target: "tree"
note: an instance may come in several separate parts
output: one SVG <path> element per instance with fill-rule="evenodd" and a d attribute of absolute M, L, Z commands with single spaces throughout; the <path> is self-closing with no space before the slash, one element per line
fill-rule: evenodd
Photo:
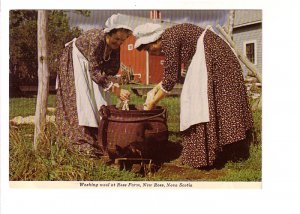
<path fill-rule="evenodd" d="M 34 82 L 36 76 L 37 66 L 36 56 L 37 52 L 36 41 L 37 36 L 36 31 L 36 25 L 37 15 L 36 11 L 10 11 L 10 20 L 9 27 L 10 25 L 9 38 L 9 63 L 10 87 L 14 86 L 18 86 L 25 82 L 30 83 Z"/>
<path fill-rule="evenodd" d="M 10 86 L 18 86 L 25 83 L 28 85 L 37 85 L 38 79 L 37 72 L 38 68 L 37 54 L 37 11 L 33 10 L 10 10 L 10 30 L 9 35 L 10 51 L 9 49 L 10 58 L 9 62 L 10 68 Z M 64 44 L 74 38 L 79 36 L 82 30 L 77 27 L 73 28 L 70 28 L 67 15 L 65 11 L 53 10 L 55 11 L 48 11 L 48 43 L 51 48 L 48 59 L 49 63 L 50 81 L 54 81 L 58 67 L 58 59 L 61 52 L 64 47 Z M 74 11 L 83 15 L 89 15 L 89 11 Z"/>
<path fill-rule="evenodd" d="M 50 11 L 48 25 L 48 41 L 51 48 L 51 50 L 49 50 L 49 66 L 51 77 L 56 77 L 56 72 L 58 69 L 59 58 L 62 50 L 67 42 L 71 41 L 73 38 L 78 37 L 81 33 L 83 31 L 78 28 L 74 28 L 70 29 L 68 16 L 67 15 L 65 11 L 59 10 L 61 11 L 55 10 L 54 11 Z M 53 81 L 56 78 L 52 78 Z M 84 13 L 81 14 L 85 15 Z"/>

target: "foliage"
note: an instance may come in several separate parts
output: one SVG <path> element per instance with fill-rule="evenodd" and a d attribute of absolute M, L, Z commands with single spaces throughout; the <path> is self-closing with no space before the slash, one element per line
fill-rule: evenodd
<path fill-rule="evenodd" d="M 37 58 L 37 43 L 36 45 L 37 37 L 37 11 L 19 11 L 10 11 L 10 20 L 9 29 L 10 27 L 9 36 L 9 53 L 10 59 L 9 58 L 10 77 L 11 84 L 19 85 L 21 80 L 25 80 L 32 81 L 36 78 L 37 66 L 37 62 L 35 62 Z"/>
<path fill-rule="evenodd" d="M 55 129 L 54 125 L 47 125 L 47 138 L 38 145 L 37 151 L 34 151 L 32 147 L 33 134 L 27 134 L 29 133 L 33 133 L 34 129 L 34 125 L 23 125 L 18 127 L 10 127 L 10 154 L 9 158 L 10 174 L 10 180 L 15 181 L 13 180 L 33 181 L 37 180 L 41 181 L 45 181 L 88 180 L 140 180 L 139 176 L 133 173 L 126 171 L 119 171 L 119 170 L 105 165 L 98 159 L 94 159 L 86 155 L 75 152 L 71 152 L 67 147 L 65 142 L 57 141 L 55 134 Z"/>
<path fill-rule="evenodd" d="M 254 131 L 256 134 L 257 143 L 260 144 L 262 142 L 261 137 L 262 123 L 262 119 L 261 114 L 262 116 L 262 112 L 261 110 L 257 110 L 253 112 L 254 127 Z"/>
<path fill-rule="evenodd" d="M 10 69 L 10 86 L 15 86 L 22 85 L 22 83 L 26 82 L 26 84 L 37 84 L 37 11 L 33 10 L 10 10 L 10 21 L 9 26 L 10 30 L 9 35 L 10 50 L 9 51 L 10 59 L 9 63 Z M 55 73 L 58 67 L 58 59 L 65 43 L 80 35 L 81 31 L 78 27 L 70 29 L 68 17 L 64 11 L 55 11 L 49 11 L 48 26 L 48 44 L 50 79 L 54 79 Z M 87 13 L 83 15 L 89 15 Z"/>

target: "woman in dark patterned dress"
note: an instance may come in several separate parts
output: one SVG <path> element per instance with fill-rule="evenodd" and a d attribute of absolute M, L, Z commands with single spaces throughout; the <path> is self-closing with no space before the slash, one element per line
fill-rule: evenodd
<path fill-rule="evenodd" d="M 207 79 L 203 82 L 200 78 L 196 80 L 196 86 L 192 76 L 187 82 L 187 77 L 184 83 L 183 87 L 191 85 L 196 89 L 191 88 L 187 91 L 192 93 L 185 94 L 185 99 L 189 100 L 193 93 L 197 93 L 196 87 L 201 84 L 207 85 L 204 90 L 207 102 L 207 114 L 204 113 L 204 122 L 194 123 L 190 124 L 182 130 L 182 138 L 183 144 L 182 159 L 183 163 L 196 168 L 210 167 L 215 165 L 228 146 L 244 143 L 253 124 L 252 117 L 246 93 L 241 67 L 237 58 L 227 43 L 221 38 L 213 32 L 191 24 L 179 24 L 164 30 L 159 25 L 147 23 L 136 28 L 133 33 L 136 37 L 135 47 L 139 50 L 145 50 L 154 55 L 165 55 L 164 68 L 164 73 L 162 82 L 153 89 L 152 98 L 147 99 L 145 104 L 145 109 L 151 109 L 164 97 L 171 91 L 180 76 L 181 64 L 193 64 L 197 63 L 198 58 L 193 62 L 193 56 L 197 54 L 201 36 L 202 34 L 203 51 L 201 60 L 205 62 L 201 68 L 206 70 L 202 75 Z M 185 105 L 181 92 L 181 114 L 185 115 L 190 112 L 183 112 L 182 105 Z M 199 106 L 192 106 L 190 111 L 197 111 Z M 191 119 L 198 115 L 190 115 Z M 198 105 L 203 105 L 201 100 Z M 191 65 L 190 66 L 187 75 L 189 74 Z M 198 75 L 194 72 L 193 76 Z"/>
<path fill-rule="evenodd" d="M 116 25 L 114 22 L 114 15 L 106 21 L 106 29 L 93 29 L 87 31 L 77 38 L 67 44 L 61 56 L 57 80 L 56 115 L 56 121 L 58 129 L 58 134 L 63 137 L 68 139 L 71 143 L 71 148 L 75 148 L 88 153 L 97 151 L 93 146 L 97 139 L 97 129 L 99 121 L 97 113 L 101 105 L 110 103 L 108 97 L 109 91 L 117 95 L 121 100 L 125 100 L 129 98 L 130 92 L 126 90 L 119 88 L 118 84 L 114 83 L 112 77 L 117 74 L 120 64 L 120 46 L 123 42 L 132 32 L 130 27 L 122 25 Z"/>

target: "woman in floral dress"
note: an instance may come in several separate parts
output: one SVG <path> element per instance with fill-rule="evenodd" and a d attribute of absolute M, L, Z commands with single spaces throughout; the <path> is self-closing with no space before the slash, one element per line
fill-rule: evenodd
<path fill-rule="evenodd" d="M 198 115 L 186 111 L 203 113 L 203 117 L 199 119 L 200 122 L 193 122 L 185 121 L 189 125 L 181 124 L 183 149 L 182 154 L 182 159 L 183 163 L 195 168 L 210 167 L 215 165 L 217 160 L 221 157 L 223 150 L 230 146 L 234 146 L 242 144 L 248 145 L 246 140 L 253 123 L 245 88 L 241 67 L 237 58 L 234 53 L 226 42 L 212 31 L 192 24 L 179 24 L 164 30 L 160 25 L 147 23 L 136 28 L 133 33 L 136 38 L 135 48 L 139 50 L 145 50 L 154 55 L 165 55 L 164 68 L 164 75 L 161 83 L 153 89 L 152 98 L 148 99 L 145 105 L 145 109 L 151 109 L 164 97 L 172 90 L 180 75 L 181 64 L 191 64 L 187 72 L 187 76 L 193 72 L 192 77 L 186 78 L 183 86 L 184 96 L 182 91 L 181 98 L 181 107 L 182 121 L 187 115 L 191 121 Z M 202 99 L 201 101 L 193 100 L 194 94 Z M 187 106 L 183 109 L 185 102 L 191 103 L 195 106 Z M 197 88 L 205 92 L 198 96 Z M 201 56 L 194 59 L 194 55 Z M 194 77 L 199 77 L 196 81 Z M 204 105 L 207 101 L 207 107 Z M 199 112 L 200 105 L 202 109 Z"/>
<path fill-rule="evenodd" d="M 118 85 L 113 82 L 113 78 L 118 72 L 120 64 L 120 46 L 132 32 L 130 27 L 114 23 L 115 15 L 107 20 L 105 29 L 96 29 L 88 30 L 76 39 L 68 43 L 62 53 L 60 60 L 57 82 L 56 113 L 56 121 L 59 135 L 70 141 L 72 148 L 77 148 L 82 151 L 89 152 L 97 151 L 94 146 L 97 140 L 97 135 L 99 119 L 97 112 L 101 105 L 109 104 L 108 93 L 112 92 L 122 100 L 128 99 L 130 94 L 127 90 L 121 89 Z"/>

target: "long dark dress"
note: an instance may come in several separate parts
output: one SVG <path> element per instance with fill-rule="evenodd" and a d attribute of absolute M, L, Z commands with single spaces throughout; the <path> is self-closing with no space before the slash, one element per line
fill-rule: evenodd
<path fill-rule="evenodd" d="M 182 132 L 183 147 L 182 156 L 183 163 L 196 168 L 210 166 L 214 165 L 219 154 L 226 145 L 236 143 L 243 140 L 247 137 L 247 133 L 251 128 L 253 123 L 245 88 L 241 67 L 238 60 L 227 43 L 214 33 L 208 30 L 204 37 L 204 42 L 208 81 L 209 123 L 201 123 L 194 125 Z M 180 73 L 181 63 L 188 64 L 195 53 L 198 39 L 204 30 L 203 28 L 190 24 L 180 24 L 167 29 L 162 35 L 162 50 L 165 54 L 164 73 L 162 85 L 163 89 L 167 91 L 171 91 L 175 84 Z"/>
<path fill-rule="evenodd" d="M 56 100 L 56 122 L 58 130 L 58 134 L 68 139 L 73 147 L 77 145 L 80 150 L 89 151 L 94 149 L 93 145 L 97 139 L 97 128 L 79 126 L 76 102 L 76 92 L 75 88 L 73 64 L 72 51 L 72 44 L 70 44 L 64 49 L 60 59 L 58 74 L 58 86 Z M 75 43 L 76 46 L 89 62 L 89 70 L 92 80 L 104 88 L 108 87 L 110 83 L 110 77 L 118 73 L 120 62 L 120 49 L 113 50 L 108 61 L 103 60 L 104 51 L 106 43 L 105 42 L 105 35 L 102 29 L 94 29 L 85 32 L 79 37 L 77 39 Z"/>

